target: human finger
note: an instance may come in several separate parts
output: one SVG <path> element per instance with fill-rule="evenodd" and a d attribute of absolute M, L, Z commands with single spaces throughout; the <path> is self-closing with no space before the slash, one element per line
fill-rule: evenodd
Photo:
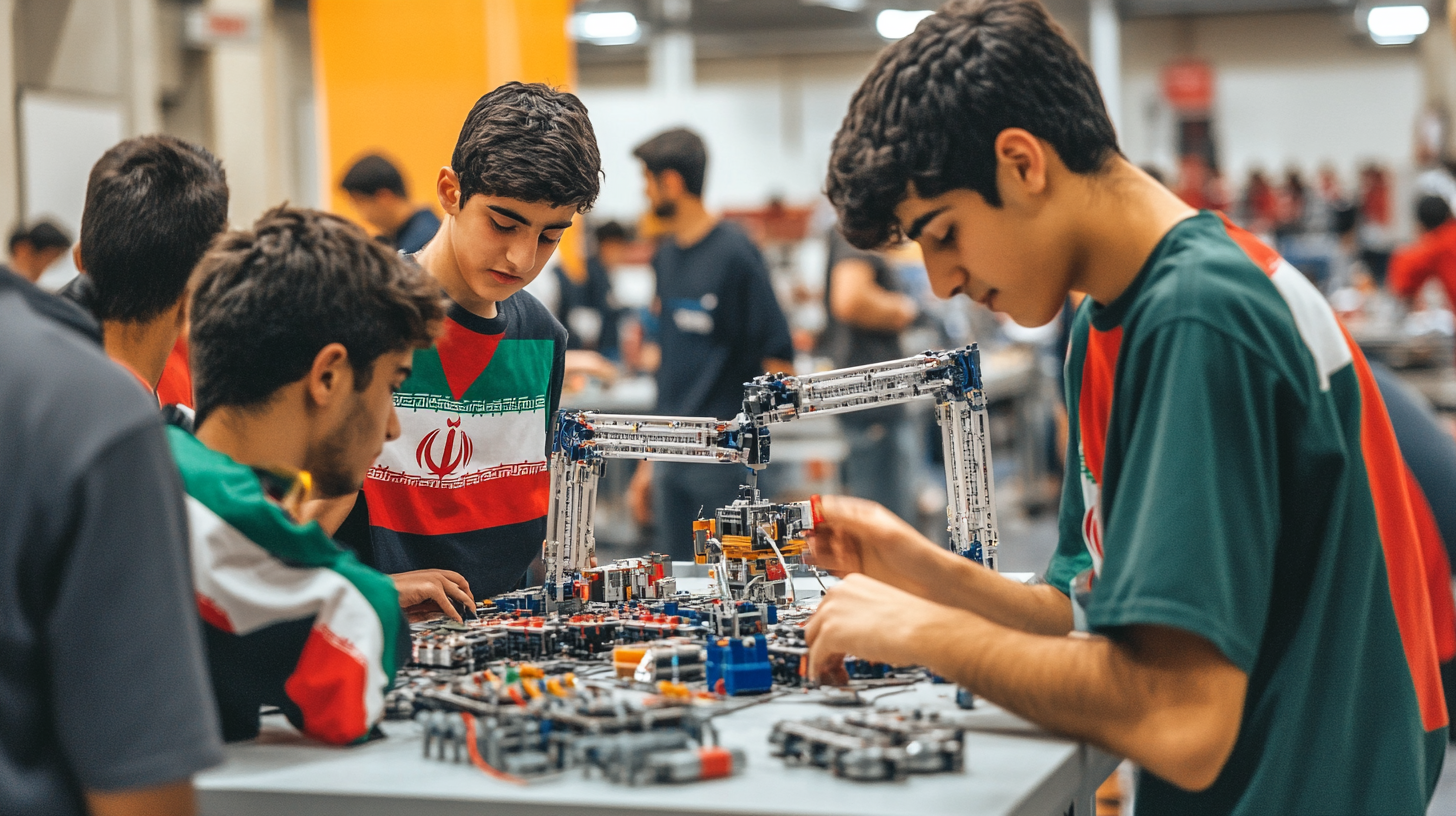
<path fill-rule="evenodd" d="M 449 599 L 442 585 L 438 583 L 432 583 L 427 592 L 428 596 L 438 604 L 442 612 L 449 617 L 458 622 L 463 622 L 463 619 Z"/>

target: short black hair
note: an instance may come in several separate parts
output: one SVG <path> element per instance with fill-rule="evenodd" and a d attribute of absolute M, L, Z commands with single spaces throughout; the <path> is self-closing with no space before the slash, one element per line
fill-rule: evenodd
<path fill-rule="evenodd" d="M 383 156 L 372 154 L 363 157 L 354 163 L 344 175 L 340 184 L 341 188 L 347 192 L 368 196 L 373 196 L 381 190 L 388 190 L 402 198 L 407 197 L 406 187 L 402 175 L 396 166 Z"/>
<path fill-rule="evenodd" d="M 610 220 L 597 227 L 594 234 L 598 244 L 608 241 L 626 241 L 630 240 L 630 235 L 627 229 L 622 224 L 615 220 Z"/>
<path fill-rule="evenodd" d="M 246 408 L 263 406 L 279 388 L 305 377 L 322 347 L 337 342 L 346 347 L 359 391 L 368 386 L 375 361 L 384 353 L 428 345 L 445 309 L 438 285 L 421 267 L 403 259 L 343 218 L 318 211 L 281 206 L 263 215 L 250 230 L 229 232 L 220 238 L 199 264 L 190 317 L 190 352 L 198 425 L 218 406 Z"/>
<path fill-rule="evenodd" d="M 676 171 L 682 177 L 685 189 L 692 195 L 700 198 L 703 192 L 707 162 L 706 145 L 698 134 L 685 128 L 676 128 L 662 133 L 637 146 L 632 155 L 641 161 L 655 177 L 668 170 Z"/>
<path fill-rule="evenodd" d="M 544 84 L 511 81 L 480 97 L 466 117 L 452 155 L 451 166 L 459 178 L 462 206 L 475 194 L 499 196 L 530 202 L 545 202 L 554 207 L 570 205 L 582 214 L 590 210 L 599 192 L 602 175 L 599 147 L 586 108 L 576 95 L 554 89 Z"/>
<path fill-rule="evenodd" d="M 1449 204 L 1444 197 L 1433 195 L 1425 195 L 1418 200 L 1416 208 L 1417 219 L 1424 229 L 1429 231 L 1437 228 L 1451 218 L 1452 214 Z"/>
<path fill-rule="evenodd" d="M 913 185 L 916 194 L 927 199 L 956 188 L 977 191 L 992 207 L 1002 204 L 996 181 L 995 137 L 1006 128 L 1023 128 L 1049 143 L 1069 170 L 1083 174 L 1097 173 L 1120 150 L 1094 74 L 1064 31 L 1037 0 L 952 0 L 920 23 L 913 33 L 888 47 L 854 95 L 849 110 L 834 141 L 826 187 L 846 237 L 858 248 L 873 248 L 902 238 L 893 212 Z"/>
<path fill-rule="evenodd" d="M 28 225 L 23 223 L 16 226 L 9 235 L 8 250 L 13 253 L 17 245 L 22 242 L 29 243 L 33 249 L 38 251 L 51 248 L 68 249 L 72 244 L 72 239 L 68 232 L 50 220 L 42 219 Z"/>
<path fill-rule="evenodd" d="M 126 140 L 109 149 L 91 170 L 81 224 L 81 261 L 95 288 L 95 313 L 101 321 L 148 322 L 176 304 L 185 292 L 191 272 L 214 238 L 226 226 L 229 192 L 221 163 L 207 150 L 169 135 L 149 135 Z"/>

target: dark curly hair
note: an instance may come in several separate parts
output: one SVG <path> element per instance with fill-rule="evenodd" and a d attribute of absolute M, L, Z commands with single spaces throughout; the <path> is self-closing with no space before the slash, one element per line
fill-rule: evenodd
<path fill-rule="evenodd" d="M 264 405 L 277 389 L 305 377 L 322 347 L 337 342 L 347 349 L 358 391 L 368 387 L 375 362 L 383 353 L 428 345 L 446 309 L 437 283 L 420 267 L 398 256 L 348 221 L 333 214 L 282 206 L 265 213 L 249 230 L 224 233 L 200 262 L 191 306 L 190 351 L 198 425 L 218 406 L 249 407 Z"/>
<path fill-rule="evenodd" d="M 834 142 L 825 191 L 837 210 L 844 235 L 857 247 L 873 248 L 902 238 L 894 211 L 913 185 L 918 196 L 929 198 L 953 189 L 972 189 L 993 206 L 1002 205 L 996 182 L 995 138 L 1006 128 L 1023 128 L 1049 143 L 1071 171 L 1088 174 L 1098 171 L 1120 150 L 1094 75 L 1064 31 L 1037 0 L 953 0 L 921 22 L 913 33 L 887 48 L 856 93 Z"/>
<path fill-rule="evenodd" d="M 496 195 L 528 202 L 546 202 L 555 207 L 571 205 L 583 214 L 591 209 L 599 192 L 602 174 L 599 150 L 587 110 L 576 96 L 539 83 L 526 84 L 513 81 L 502 85 L 481 97 L 470 111 L 461 130 L 450 162 L 460 181 L 462 206 L 474 194 Z"/>

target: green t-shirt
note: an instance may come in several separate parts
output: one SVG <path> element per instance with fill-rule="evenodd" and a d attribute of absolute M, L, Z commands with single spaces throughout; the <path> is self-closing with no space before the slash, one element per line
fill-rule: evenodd
<path fill-rule="evenodd" d="M 1212 788 L 1193 794 L 1145 772 L 1136 795 L 1139 814 L 1424 814 L 1444 756 L 1446 723 L 1424 572 L 1392 430 L 1365 361 L 1316 290 L 1291 266 L 1247 233 L 1206 211 L 1170 229 L 1126 292 L 1105 307 L 1088 299 L 1076 314 L 1066 366 L 1070 437 L 1058 545 L 1046 579 L 1066 593 L 1073 575 L 1093 567 L 1097 575 L 1086 608 L 1088 628 L 1116 639 L 1121 626 L 1147 624 L 1177 627 L 1207 639 L 1249 676 L 1237 745 Z"/>

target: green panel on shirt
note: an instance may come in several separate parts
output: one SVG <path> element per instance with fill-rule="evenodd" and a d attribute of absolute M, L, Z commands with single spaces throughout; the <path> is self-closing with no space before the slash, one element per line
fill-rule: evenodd
<path fill-rule="evenodd" d="M 503 339 L 499 343 L 488 365 L 464 393 L 460 412 L 496 413 L 502 411 L 545 409 L 555 352 L 554 341 L 547 339 Z M 414 353 L 413 370 L 399 390 L 399 395 L 429 395 L 453 401 L 437 349 L 419 349 Z"/>
<path fill-rule="evenodd" d="M 1359 385 L 1352 365 L 1336 369 L 1322 391 L 1318 369 L 1278 288 L 1231 240 L 1218 218 L 1206 213 L 1177 225 L 1165 238 L 1129 290 L 1107 307 L 1088 302 L 1077 314 L 1067 368 L 1067 397 L 1072 435 L 1058 549 L 1047 570 L 1048 581 L 1065 591 L 1071 577 L 1092 564 L 1081 536 L 1082 496 L 1076 462 L 1081 365 L 1089 329 L 1122 328 L 1102 475 L 1103 564 L 1086 611 L 1090 628 L 1115 639 L 1127 625 L 1164 625 L 1200 635 L 1248 675 L 1249 685 L 1237 745 L 1217 781 L 1206 792 L 1188 793 L 1144 772 L 1137 795 L 1138 814 L 1424 813 L 1443 750 L 1425 731 L 1397 623 L 1362 450 Z"/>

